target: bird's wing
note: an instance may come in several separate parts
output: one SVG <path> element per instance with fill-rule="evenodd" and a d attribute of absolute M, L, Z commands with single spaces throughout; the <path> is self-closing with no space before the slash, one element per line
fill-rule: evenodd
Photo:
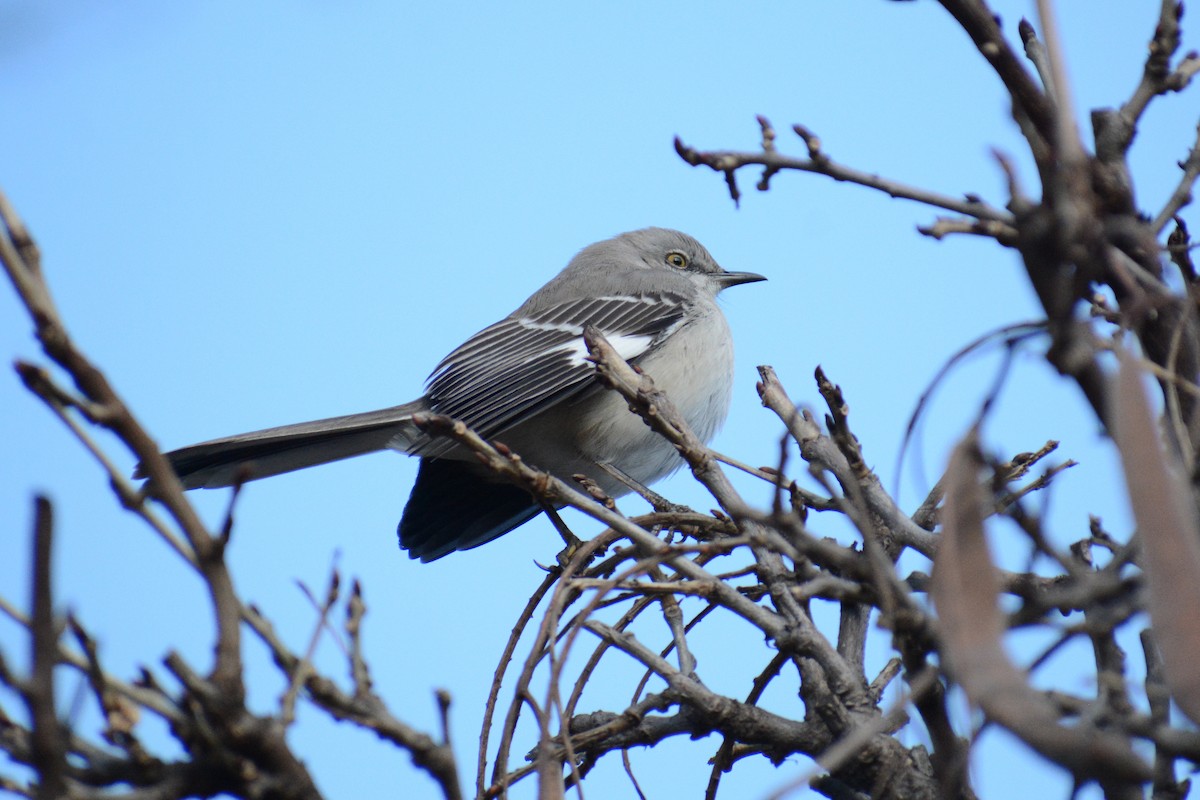
<path fill-rule="evenodd" d="M 553 405 L 570 398 L 594 385 L 594 366 L 586 360 L 587 349 L 582 337 L 585 325 L 594 325 L 626 360 L 633 363 L 683 324 L 686 310 L 685 299 L 677 294 L 661 293 L 652 295 L 618 296 L 578 299 L 510 317 L 477 333 L 449 355 L 435 369 L 428 381 L 427 398 L 432 411 L 460 419 L 485 438 L 496 436 Z M 416 451 L 423 455 L 435 455 L 427 446 Z"/>

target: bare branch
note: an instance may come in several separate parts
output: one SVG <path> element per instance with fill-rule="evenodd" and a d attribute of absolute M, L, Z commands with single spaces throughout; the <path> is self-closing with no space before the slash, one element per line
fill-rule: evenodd
<path fill-rule="evenodd" d="M 787 156 L 774 149 L 758 152 L 700 151 L 676 138 L 675 149 L 682 159 L 693 166 L 705 165 L 725 175 L 735 202 L 740 198 L 733 176 L 736 171 L 745 166 L 758 165 L 764 167 L 764 177 L 788 170 L 815 173 L 825 175 L 835 180 L 859 185 L 879 191 L 897 199 L 906 199 L 961 214 L 988 223 L 1011 227 L 1014 220 L 1010 213 L 987 204 L 974 195 L 961 200 L 945 195 L 915 187 L 835 162 L 819 148 L 819 141 L 806 129 L 795 125 L 794 130 L 809 146 L 810 159 L 800 159 Z M 759 185 L 760 190 L 768 189 L 768 184 L 765 179 Z"/>
<path fill-rule="evenodd" d="M 52 599 L 51 558 L 53 535 L 53 514 L 50 502 L 44 497 L 37 497 L 35 503 L 32 611 L 30 625 L 33 640 L 30 676 L 23 693 L 32 721 L 32 762 L 39 774 L 37 793 L 39 800 L 49 800 L 66 795 L 66 750 L 64 732 L 57 716 L 53 674 L 56 665 L 61 622 L 55 618 Z"/>

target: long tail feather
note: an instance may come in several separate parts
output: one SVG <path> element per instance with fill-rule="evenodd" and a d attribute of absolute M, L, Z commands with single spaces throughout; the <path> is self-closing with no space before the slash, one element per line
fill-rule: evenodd
<path fill-rule="evenodd" d="M 405 405 L 369 412 L 278 427 L 222 438 L 178 449 L 165 454 L 186 488 L 211 488 L 228 486 L 239 480 L 253 480 L 377 451 L 419 436 L 411 421 L 412 415 L 424 407 L 420 400 Z M 139 464 L 135 477 L 146 477 Z"/>

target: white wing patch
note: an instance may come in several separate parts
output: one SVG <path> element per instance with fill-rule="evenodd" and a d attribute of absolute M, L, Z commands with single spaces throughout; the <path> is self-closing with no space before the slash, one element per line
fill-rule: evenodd
<path fill-rule="evenodd" d="M 634 360 L 644 354 L 650 347 L 655 338 L 647 335 L 610 335 L 606 332 L 600 331 L 607 341 L 617 352 L 623 360 L 628 361 Z M 588 350 L 580 332 L 579 336 L 552 348 L 553 351 L 566 353 L 572 367 L 587 367 L 590 363 Z"/>
<path fill-rule="evenodd" d="M 650 347 L 655 338 L 647 335 L 619 334 L 611 334 L 601 331 L 607 341 L 617 352 L 623 360 L 628 361 L 634 360 L 644 354 Z M 574 365 L 583 366 L 592 363 L 588 360 L 589 354 L 585 342 L 579 337 L 563 347 L 569 347 L 570 356 Z"/>

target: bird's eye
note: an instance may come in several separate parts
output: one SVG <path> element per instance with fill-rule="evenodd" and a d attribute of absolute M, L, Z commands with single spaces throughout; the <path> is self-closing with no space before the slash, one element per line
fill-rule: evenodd
<path fill-rule="evenodd" d="M 686 268 L 688 264 L 688 259 L 683 253 L 676 251 L 672 251 L 666 255 L 665 259 L 666 263 L 673 267 L 680 269 Z"/>

